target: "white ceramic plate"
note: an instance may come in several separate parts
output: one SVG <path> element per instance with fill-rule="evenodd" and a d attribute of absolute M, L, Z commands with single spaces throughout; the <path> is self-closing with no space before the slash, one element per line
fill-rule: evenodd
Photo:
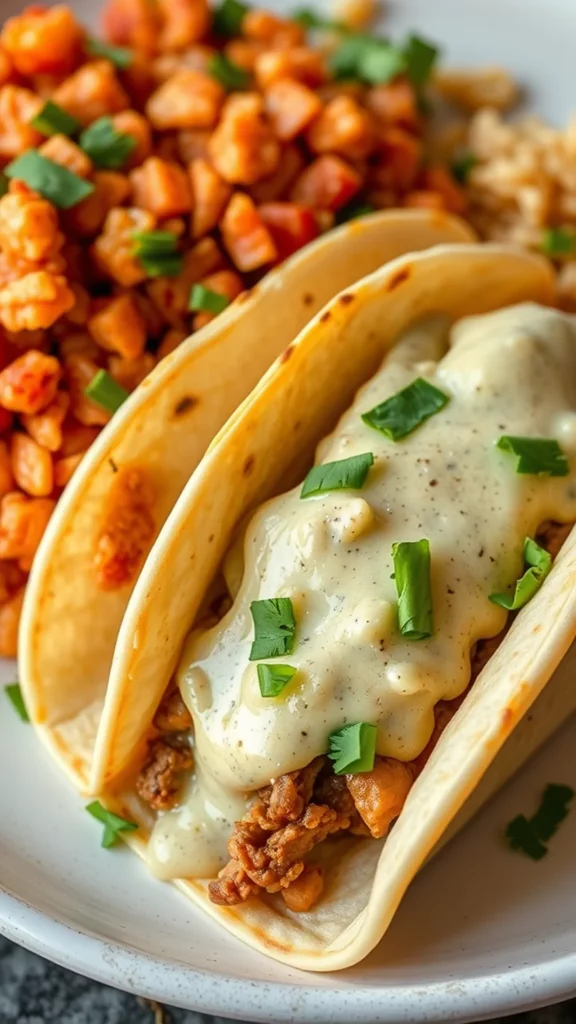
<path fill-rule="evenodd" d="M 569 724 L 539 756 L 415 881 L 388 935 L 376 952 L 356 968 L 334 976 L 306 974 L 286 969 L 227 937 L 167 885 L 153 881 L 126 848 L 107 852 L 99 848 L 99 830 L 34 739 L 31 728 L 21 725 L 0 693 L 0 883 L 0 932 L 54 961 L 109 984 L 177 1005 L 250 1021 L 340 1022 L 469 1021 L 534 1007 L 576 994 L 576 813 L 572 813 L 552 843 L 548 858 L 537 864 L 509 851 L 502 840 L 503 827 L 517 812 L 531 813 L 545 783 L 552 781 L 576 785 L 576 721 Z M 576 6 L 572 0 L 388 0 L 388 25 L 393 36 L 413 28 L 445 45 L 446 56 L 454 63 L 503 63 L 531 87 L 532 106 L 560 124 L 576 106 L 573 84 L 573 42 L 576 32 Z M 576 652 L 562 666 L 567 685 L 575 685 Z M 2 17 L 24 5 L 0 1 Z M 88 21 L 93 0 L 75 4 Z M 13 669 L 6 665 L 0 683 L 13 679 Z"/>

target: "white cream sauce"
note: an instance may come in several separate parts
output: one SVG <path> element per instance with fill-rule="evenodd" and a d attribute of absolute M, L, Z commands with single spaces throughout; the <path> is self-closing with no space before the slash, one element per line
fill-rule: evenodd
<path fill-rule="evenodd" d="M 362 721 L 378 724 L 378 753 L 410 761 L 422 751 L 432 731 L 434 704 L 461 694 L 470 680 L 470 650 L 478 639 L 498 635 L 506 621 L 506 611 L 488 600 L 491 593 L 510 590 L 523 570 L 523 543 L 544 520 L 576 521 L 576 317 L 527 304 L 483 316 L 468 318 L 451 327 L 443 317 L 428 318 L 407 332 L 319 449 L 317 462 L 334 461 L 370 451 L 376 460 L 361 491 L 337 491 L 300 500 L 300 487 L 266 503 L 253 516 L 244 535 L 244 575 L 230 612 L 213 628 L 193 631 L 185 645 L 178 674 L 180 688 L 194 719 L 196 764 L 211 785 L 192 783 L 181 808 L 159 817 L 150 846 L 156 869 L 163 877 L 213 874 L 225 856 L 224 822 L 243 813 L 244 795 L 282 774 L 302 767 L 327 749 L 328 735 L 345 724 Z M 250 602 L 279 596 L 291 597 L 297 625 L 293 654 L 276 660 L 294 666 L 298 672 L 279 698 L 263 698 L 259 691 L 256 663 L 248 661 L 253 634 Z M 429 640 L 409 641 L 398 633 L 392 543 L 429 539 L 435 632 Z M 362 422 L 361 415 L 406 386 L 420 375 L 450 396 L 449 404 L 410 435 L 397 443 Z M 557 438 L 570 461 L 570 475 L 557 478 L 517 475 L 515 457 L 494 447 L 501 434 Z M 239 578 L 237 552 L 232 575 Z"/>

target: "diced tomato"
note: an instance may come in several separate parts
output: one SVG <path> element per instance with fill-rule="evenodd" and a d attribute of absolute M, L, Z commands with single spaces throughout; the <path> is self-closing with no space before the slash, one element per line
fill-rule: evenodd
<path fill-rule="evenodd" d="M 286 78 L 275 81 L 266 88 L 264 95 L 265 109 L 277 135 L 282 141 L 291 141 L 307 127 L 322 110 L 322 104 L 316 93 L 300 82 Z"/>
<path fill-rule="evenodd" d="M 357 194 L 362 185 L 362 179 L 359 173 L 342 159 L 332 154 L 326 154 L 318 158 L 303 171 L 294 184 L 291 194 L 292 201 L 317 209 L 338 210 Z"/>
<path fill-rule="evenodd" d="M 276 246 L 279 259 L 283 260 L 318 236 L 318 227 L 316 219 L 313 213 L 309 208 L 288 202 L 269 202 L 261 205 L 258 209 L 259 214 L 268 228 Z"/>
<path fill-rule="evenodd" d="M 250 197 L 243 193 L 237 192 L 232 196 L 220 224 L 224 245 L 237 268 L 245 272 L 257 269 L 268 263 L 276 261 L 278 254 L 271 234 Z"/>

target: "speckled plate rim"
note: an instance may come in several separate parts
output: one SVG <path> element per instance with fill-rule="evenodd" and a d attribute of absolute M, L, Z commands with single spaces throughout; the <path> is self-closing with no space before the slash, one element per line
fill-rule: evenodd
<path fill-rule="evenodd" d="M 375 986 L 340 990 L 337 1007 L 329 988 L 232 979 L 219 972 L 207 972 L 170 964 L 132 949 L 79 931 L 36 910 L 25 902 L 0 889 L 0 934 L 59 965 L 113 987 L 175 1006 L 240 1020 L 270 1021 L 270 1014 L 263 1013 L 264 1006 L 273 1007 L 274 1021 L 279 1024 L 304 1019 L 311 1024 L 346 1024 L 352 1020 L 361 1024 L 397 1024 L 401 1022 L 467 1022 L 535 1009 L 576 996 L 576 953 L 532 966 L 497 972 L 466 980 L 385 989 L 385 1004 L 375 1010 Z M 242 1018 L 237 1015 L 237 1006 L 242 1006 Z"/>

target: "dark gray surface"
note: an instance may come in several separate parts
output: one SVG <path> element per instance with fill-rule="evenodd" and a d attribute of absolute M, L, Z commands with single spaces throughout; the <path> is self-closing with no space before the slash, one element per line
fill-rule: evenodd
<path fill-rule="evenodd" d="M 5 939 L 0 938 L 0 1024 L 227 1024 L 225 1020 L 187 1011 L 157 1007 L 69 972 L 17 947 Z M 519 1024 L 576 1024 L 576 999 L 545 1010 L 511 1017 L 507 1021 Z"/>

